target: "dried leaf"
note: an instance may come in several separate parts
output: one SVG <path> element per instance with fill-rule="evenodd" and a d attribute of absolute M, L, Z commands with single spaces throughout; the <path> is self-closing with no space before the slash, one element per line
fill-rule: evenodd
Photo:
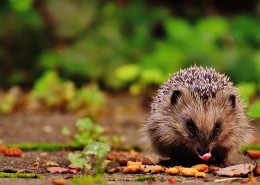
<path fill-rule="evenodd" d="M 200 172 L 205 172 L 205 173 L 209 172 L 208 166 L 205 164 L 200 164 L 190 167 L 193 168 L 199 171 Z"/>
<path fill-rule="evenodd" d="M 256 160 L 260 158 L 260 150 L 248 150 L 246 155 L 250 158 L 254 160 Z"/>
<path fill-rule="evenodd" d="M 180 172 L 181 174 L 187 177 L 195 176 L 196 172 L 197 174 L 198 172 L 199 171 L 193 168 L 182 168 Z"/>
<path fill-rule="evenodd" d="M 255 178 L 253 173 L 252 172 L 248 174 L 250 184 L 256 184 L 257 182 L 256 178 Z"/>
<path fill-rule="evenodd" d="M 164 167 L 163 167 L 159 165 L 142 165 L 140 168 L 140 170 L 144 173 L 150 173 L 152 174 L 161 173 L 165 171 Z"/>
<path fill-rule="evenodd" d="M 53 161 L 45 161 L 45 165 L 49 167 L 54 166 L 59 166 L 59 164 Z"/>
<path fill-rule="evenodd" d="M 55 178 L 52 180 L 52 184 L 57 185 L 65 185 L 66 184 L 66 180 L 63 178 Z"/>
<path fill-rule="evenodd" d="M 176 184 L 176 182 L 177 182 L 175 178 L 172 177 L 168 179 L 168 183 L 171 184 Z"/>
<path fill-rule="evenodd" d="M 247 164 L 242 164 L 231 166 L 225 168 L 221 168 L 217 171 L 215 173 L 220 176 L 238 177 L 240 177 L 246 175 L 254 170 L 256 167 L 255 165 L 246 163 Z"/>
<path fill-rule="evenodd" d="M 139 171 L 140 170 L 139 166 L 135 166 L 137 165 L 133 166 L 128 166 L 123 169 L 123 173 L 135 173 Z"/>
<path fill-rule="evenodd" d="M 206 173 L 204 172 L 197 172 L 196 174 L 195 172 L 195 177 L 198 178 L 198 177 L 205 178 L 206 178 Z"/>
<path fill-rule="evenodd" d="M 64 168 L 60 167 L 48 167 L 47 170 L 48 171 L 51 173 L 73 173 L 73 174 L 77 173 L 77 170 L 73 169 Z"/>
<path fill-rule="evenodd" d="M 23 154 L 21 149 L 17 148 L 8 148 L 10 149 L 6 149 L 4 152 L 5 157 L 6 156 L 15 157 L 21 157 L 22 155 Z"/>
<path fill-rule="evenodd" d="M 166 168 L 165 173 L 172 175 L 176 175 L 180 173 L 180 172 L 176 167 L 172 167 L 167 169 Z"/>

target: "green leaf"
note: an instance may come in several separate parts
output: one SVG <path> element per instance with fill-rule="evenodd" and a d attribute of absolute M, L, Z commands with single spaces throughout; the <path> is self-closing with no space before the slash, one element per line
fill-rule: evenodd
<path fill-rule="evenodd" d="M 167 33 L 172 40 L 175 41 L 179 41 L 179 43 L 184 42 L 188 42 L 190 37 L 192 36 L 192 30 L 188 22 L 182 19 L 178 19 L 174 18 L 176 19 L 170 19 L 165 22 L 165 25 Z"/>
<path fill-rule="evenodd" d="M 29 173 L 22 173 L 16 172 L 18 173 L 12 173 L 0 172 L 0 178 L 36 178 L 41 179 L 42 177 L 43 176 L 39 174 Z"/>
<path fill-rule="evenodd" d="M 206 41 L 211 41 L 219 38 L 223 38 L 228 32 L 229 31 L 228 24 L 226 20 L 222 18 L 204 18 L 206 19 L 201 19 L 196 26 L 197 33 L 200 37 L 201 38 Z"/>
<path fill-rule="evenodd" d="M 93 124 L 90 118 L 86 117 L 88 118 L 84 118 L 77 121 L 76 124 L 77 127 L 80 131 L 85 130 L 86 130 L 93 127 Z"/>
<path fill-rule="evenodd" d="M 258 102 L 253 103 L 250 108 L 248 112 L 248 116 L 251 118 L 259 118 L 260 116 L 260 101 L 256 101 Z"/>
<path fill-rule="evenodd" d="M 30 10 L 32 7 L 34 0 L 9 0 L 9 2 L 13 9 L 17 10 L 18 11 L 22 11 L 20 12 Z"/>
<path fill-rule="evenodd" d="M 140 182 L 151 181 L 155 181 L 155 177 L 151 176 L 139 176 L 141 177 L 137 177 L 133 180 L 136 181 Z"/>
<path fill-rule="evenodd" d="M 237 86 L 237 87 L 239 90 L 240 95 L 243 100 L 247 103 L 249 103 L 250 98 L 251 98 L 255 95 L 257 88 L 255 83 L 249 83 L 241 82 L 243 83 L 239 83 Z"/>
<path fill-rule="evenodd" d="M 83 168 L 85 166 L 87 169 L 89 164 L 87 163 L 86 156 L 84 153 L 80 152 L 75 152 L 73 153 L 69 153 L 68 156 L 68 160 L 72 163 L 81 168 Z"/>
<path fill-rule="evenodd" d="M 246 145 L 241 148 L 241 152 L 244 153 L 248 151 L 249 150 L 259 150 L 260 152 L 260 144 L 250 144 Z"/>
<path fill-rule="evenodd" d="M 67 135 L 66 136 L 70 134 L 70 130 L 66 127 L 63 127 L 61 131 L 63 135 Z"/>
<path fill-rule="evenodd" d="M 84 148 L 83 153 L 85 153 L 87 155 L 92 154 L 96 155 L 99 159 L 105 157 L 105 156 L 110 149 L 109 145 L 99 142 L 94 142 L 90 143 Z"/>
<path fill-rule="evenodd" d="M 141 82 L 146 84 L 150 84 L 154 83 L 157 84 L 161 84 L 163 82 L 167 79 L 167 76 L 159 69 L 155 68 L 152 68 L 148 69 L 144 69 L 141 74 Z"/>
<path fill-rule="evenodd" d="M 77 128 L 81 131 L 84 131 L 89 132 L 94 131 L 94 133 L 100 134 L 104 131 L 103 127 L 102 127 L 98 125 L 93 123 L 91 119 L 88 117 L 86 117 L 86 118 L 78 120 L 76 124 Z"/>
<path fill-rule="evenodd" d="M 134 64 L 127 64 L 122 66 L 118 68 L 117 68 L 115 73 L 117 78 L 119 78 L 119 79 L 127 82 L 135 80 L 138 76 L 140 72 L 140 69 L 138 65 Z"/>
<path fill-rule="evenodd" d="M 72 183 L 76 185 L 83 185 L 98 184 L 102 184 L 106 182 L 106 181 L 103 177 L 99 176 L 82 176 L 78 177 L 74 177 L 72 180 Z"/>

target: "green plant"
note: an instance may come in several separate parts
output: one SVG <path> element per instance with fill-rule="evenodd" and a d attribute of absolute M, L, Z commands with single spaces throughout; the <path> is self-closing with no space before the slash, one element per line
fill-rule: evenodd
<path fill-rule="evenodd" d="M 243 96 L 247 101 L 249 97 L 255 95 L 256 91 L 255 84 L 259 84 L 259 71 L 260 67 L 259 62 L 260 56 L 257 49 L 260 43 L 259 36 L 253 28 L 256 26 L 255 18 L 251 17 L 245 17 L 241 16 L 229 20 L 225 18 L 202 18 L 197 20 L 192 23 L 186 19 L 172 17 L 164 19 L 163 26 L 165 29 L 165 39 L 155 40 L 150 52 L 140 56 L 137 63 L 127 64 L 117 67 L 115 76 L 121 87 L 129 87 L 130 91 L 134 93 L 142 92 L 141 89 L 152 84 L 160 84 L 167 79 L 169 75 L 183 68 L 194 64 L 216 68 L 218 71 L 227 73 L 235 83 L 244 82 L 240 85 Z"/>
<path fill-rule="evenodd" d="M 99 176 L 89 176 L 83 175 L 85 176 L 75 177 L 72 179 L 72 183 L 76 185 L 82 185 L 97 184 L 101 184 L 106 182 L 106 181 L 103 177 Z"/>
<path fill-rule="evenodd" d="M 82 152 L 79 151 L 74 153 L 70 153 L 68 154 L 68 158 L 70 161 L 72 163 L 83 169 L 84 174 L 89 174 L 90 172 L 90 170 L 94 170 L 94 175 L 95 173 L 99 174 L 102 172 L 101 167 L 102 161 L 103 161 L 106 154 L 110 149 L 109 145 L 99 142 L 93 141 L 91 142 L 89 142 L 83 150 Z"/>
<path fill-rule="evenodd" d="M 155 181 L 155 177 L 151 176 L 139 176 L 141 177 L 137 177 L 133 180 L 140 182 L 149 181 Z"/>
<path fill-rule="evenodd" d="M 242 83 L 242 82 L 237 85 L 235 86 L 239 89 L 239 93 L 241 97 L 247 105 L 248 104 L 249 104 L 251 98 L 255 95 L 257 91 L 257 87 L 255 83 L 244 83 L 246 82 Z"/>
<path fill-rule="evenodd" d="M 260 144 L 251 144 L 247 145 L 243 147 L 242 146 L 241 152 L 244 153 L 245 153 L 249 150 L 260 150 Z"/>
<path fill-rule="evenodd" d="M 94 123 L 88 118 L 84 118 L 77 121 L 76 125 L 78 130 L 76 134 L 74 135 L 74 139 L 72 142 L 72 146 L 85 146 L 83 150 L 84 151 L 78 151 L 73 153 L 69 153 L 68 158 L 71 162 L 72 163 L 83 169 L 83 173 L 85 174 L 89 174 L 92 169 L 92 173 L 96 174 L 100 174 L 102 172 L 101 167 L 102 162 L 104 159 L 106 154 L 110 149 L 109 145 L 106 143 L 107 139 L 106 137 L 102 136 L 104 129 L 100 126 L 96 124 L 92 124 Z"/>
<path fill-rule="evenodd" d="M 46 144 L 36 144 L 24 143 L 22 144 L 12 144 L 6 145 L 10 148 L 18 148 L 24 151 L 36 150 L 49 151 L 54 151 L 61 150 L 67 147 L 69 148 L 69 146 L 65 146 L 60 144 L 50 144 L 52 143 Z"/>
<path fill-rule="evenodd" d="M 73 97 L 73 99 L 67 103 L 67 110 L 70 111 L 74 112 L 79 110 L 85 114 L 88 115 L 95 115 L 100 109 L 105 102 L 105 97 L 103 93 L 101 92 L 96 84 L 92 84 L 85 87 L 82 87 L 78 89 Z"/>
<path fill-rule="evenodd" d="M 171 73 L 192 64 L 212 66 L 230 75 L 232 80 L 236 83 L 243 81 L 259 84 L 259 61 L 260 57 L 258 50 L 260 42 L 258 17 L 250 14 L 246 15 L 230 17 L 221 16 L 215 17 L 192 16 L 178 17 L 170 14 L 169 6 L 157 6 L 153 3 L 143 0 L 135 0 L 126 2 L 118 1 L 87 0 L 83 1 L 58 1 L 52 0 L 39 2 L 35 0 L 10 0 L 1 3 L 0 12 L 0 39 L 3 43 L 0 47 L 0 60 L 3 61 L 3 66 L 0 70 L 0 84 L 9 87 L 14 84 L 23 85 L 30 85 L 37 76 L 47 70 L 58 69 L 63 78 L 71 79 L 78 85 L 84 84 L 86 81 L 101 82 L 104 87 L 117 89 L 124 88 L 129 88 L 134 92 L 141 91 L 140 88 L 159 83 Z M 113 69 L 122 68 L 128 65 L 135 65 L 134 69 L 126 68 L 126 74 L 115 74 Z M 53 103 L 58 100 L 49 100 Z M 150 73 L 156 73 L 155 77 Z"/>
<path fill-rule="evenodd" d="M 12 173 L 0 172 L 0 178 L 42 178 L 42 175 L 31 173 Z"/>
<path fill-rule="evenodd" d="M 19 93 L 17 93 L 17 88 L 15 87 L 13 88 L 12 88 L 6 93 L 1 93 L 0 91 L 0 113 L 9 113 L 13 111 L 18 101 L 19 97 Z"/>
<path fill-rule="evenodd" d="M 85 115 L 94 115 L 98 112 L 105 101 L 105 95 L 101 92 L 96 84 L 90 84 L 87 86 L 82 87 L 78 89 L 72 81 L 68 81 L 62 80 L 56 71 L 51 70 L 46 72 L 38 79 L 37 79 L 29 97 L 28 104 L 29 102 L 28 109 L 45 109 L 50 110 L 50 109 L 67 111 L 74 112 L 80 112 Z"/>
<path fill-rule="evenodd" d="M 73 143 L 70 145 L 81 146 L 85 146 L 94 141 L 96 141 L 104 143 L 108 140 L 107 139 L 104 135 L 103 137 L 104 128 L 97 124 L 94 124 L 90 118 L 86 117 L 87 118 L 80 119 L 76 122 L 76 126 L 77 130 L 75 134 L 71 143 Z"/>
<path fill-rule="evenodd" d="M 248 116 L 251 118 L 255 118 L 253 119 L 258 118 L 260 117 L 260 101 L 259 100 L 255 102 L 250 106 L 250 107 L 248 111 Z"/>

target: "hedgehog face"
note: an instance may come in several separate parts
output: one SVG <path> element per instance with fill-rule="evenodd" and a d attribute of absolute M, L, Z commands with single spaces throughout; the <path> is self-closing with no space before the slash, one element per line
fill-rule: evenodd
<path fill-rule="evenodd" d="M 174 90 L 170 98 L 170 110 L 173 111 L 169 114 L 172 118 L 176 120 L 174 121 L 177 132 L 183 140 L 196 155 L 203 160 L 207 160 L 211 158 L 212 154 L 217 148 L 224 147 L 224 148 L 229 146 L 220 146 L 221 140 L 229 140 L 232 134 L 230 132 L 235 130 L 227 129 L 224 128 L 231 128 L 235 126 L 236 103 L 236 99 L 235 95 L 231 94 L 225 94 L 225 92 L 221 92 L 216 93 L 214 97 L 207 97 L 207 98 L 199 96 L 199 94 L 192 94 L 184 88 L 180 90 Z M 184 130 L 184 132 L 180 132 L 178 131 Z M 226 141 L 222 143 L 227 143 Z"/>

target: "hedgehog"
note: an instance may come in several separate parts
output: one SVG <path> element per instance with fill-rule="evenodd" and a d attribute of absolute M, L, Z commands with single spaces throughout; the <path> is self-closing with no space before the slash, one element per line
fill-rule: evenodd
<path fill-rule="evenodd" d="M 168 159 L 166 164 L 171 165 L 178 165 L 189 166 L 201 163 L 220 166 L 226 166 L 230 164 L 230 157 L 234 151 L 238 151 L 242 145 L 249 143 L 253 130 L 246 115 L 244 106 L 241 98 L 239 97 L 237 89 L 226 75 L 216 72 L 214 68 L 192 66 L 178 72 L 161 85 L 152 103 L 147 123 L 145 125 L 145 130 L 152 147 L 161 157 Z"/>

